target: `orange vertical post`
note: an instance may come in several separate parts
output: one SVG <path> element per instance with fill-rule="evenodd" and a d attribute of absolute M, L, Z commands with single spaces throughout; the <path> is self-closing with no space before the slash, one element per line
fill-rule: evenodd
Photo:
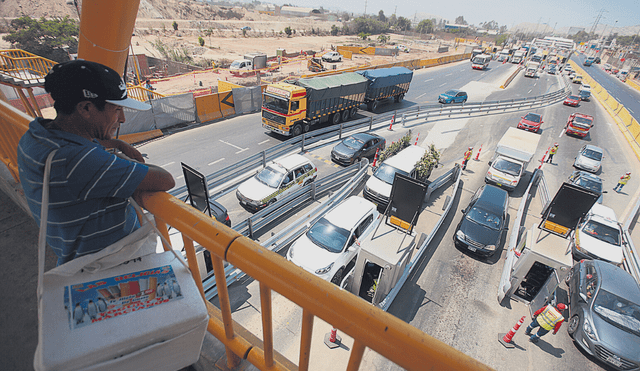
<path fill-rule="evenodd" d="M 82 3 L 80 25 L 80 30 L 78 50 L 78 58 L 101 63 L 112 68 L 123 76 L 125 64 L 139 6 L 140 0 L 112 0 L 108 1 L 98 0 L 84 0 Z"/>

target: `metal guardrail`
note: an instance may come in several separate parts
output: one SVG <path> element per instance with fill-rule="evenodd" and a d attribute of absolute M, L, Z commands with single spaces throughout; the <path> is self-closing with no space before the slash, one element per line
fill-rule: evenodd
<path fill-rule="evenodd" d="M 28 86 L 41 85 L 44 83 L 43 79 L 46 75 L 57 62 L 36 55 L 19 49 L 10 49 L 6 50 L 0 50 L 0 74 L 10 76 L 15 84 L 22 86 Z"/>
<path fill-rule="evenodd" d="M 640 198 L 637 198 L 634 206 L 629 216 L 625 221 L 623 225 L 624 237 L 626 244 L 623 245 L 623 251 L 624 259 L 623 264 L 625 268 L 636 280 L 640 285 L 640 255 L 638 255 L 638 251 L 633 243 L 631 236 L 631 232 L 629 230 L 636 221 L 638 217 L 638 213 L 640 212 Z"/>
<path fill-rule="evenodd" d="M 255 214 L 246 221 L 235 226 L 234 230 L 246 235 L 252 232 L 252 220 L 256 220 L 253 231 L 267 225 L 289 212 L 293 208 L 337 187 L 342 187 L 321 204 L 261 244 L 270 251 L 279 252 L 282 248 L 287 246 L 305 232 L 310 225 L 323 216 L 331 208 L 336 205 L 349 195 L 362 181 L 367 173 L 368 161 L 366 158 L 360 162 L 343 169 L 329 179 L 322 179 L 306 186 Z M 217 281 L 214 273 L 202 281 L 206 299 L 209 300 L 218 294 Z M 224 269 L 227 286 L 243 277 L 245 273 L 231 265 L 227 265 Z"/>

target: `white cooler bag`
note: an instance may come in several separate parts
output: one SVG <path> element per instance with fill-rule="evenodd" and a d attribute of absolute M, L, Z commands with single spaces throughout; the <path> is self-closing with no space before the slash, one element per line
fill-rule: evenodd
<path fill-rule="evenodd" d="M 44 274 L 44 246 L 47 216 L 49 166 L 51 155 L 45 171 L 39 249 L 39 321 L 38 344 L 34 359 L 35 370 L 176 370 L 192 364 L 198 360 L 208 322 L 207 309 L 190 272 L 182 259 L 174 251 L 144 255 L 111 268 L 90 272 L 86 269 L 72 274 L 64 270 L 65 264 Z"/>

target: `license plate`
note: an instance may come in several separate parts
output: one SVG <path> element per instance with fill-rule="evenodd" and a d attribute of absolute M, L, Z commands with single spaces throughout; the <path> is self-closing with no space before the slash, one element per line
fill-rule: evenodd
<path fill-rule="evenodd" d="M 621 360 L 616 357 L 617 358 L 615 358 L 611 356 L 606 356 L 605 359 L 608 362 L 616 366 L 617 367 L 621 367 L 622 365 L 622 364 Z"/>
<path fill-rule="evenodd" d="M 476 252 L 477 250 L 476 248 L 472 246 L 468 246 L 468 249 L 473 252 Z"/>

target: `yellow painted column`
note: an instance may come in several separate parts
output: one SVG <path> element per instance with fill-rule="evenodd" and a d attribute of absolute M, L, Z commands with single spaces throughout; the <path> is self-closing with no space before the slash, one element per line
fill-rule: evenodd
<path fill-rule="evenodd" d="M 104 64 L 116 70 L 119 74 L 123 76 L 128 51 L 139 6 L 140 0 L 82 0 L 78 54 L 79 58 Z"/>

